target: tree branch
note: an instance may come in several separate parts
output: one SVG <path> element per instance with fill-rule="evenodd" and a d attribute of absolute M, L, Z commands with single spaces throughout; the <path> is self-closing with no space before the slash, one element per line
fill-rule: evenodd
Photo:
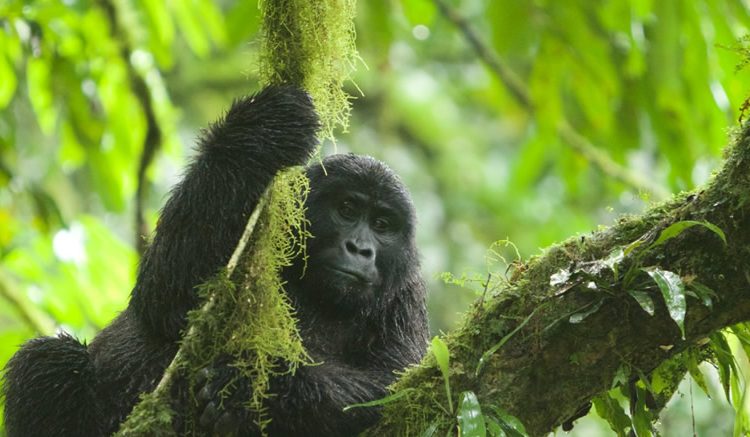
<path fill-rule="evenodd" d="M 469 22 L 456 11 L 449 6 L 445 0 L 434 0 L 442 15 L 457 27 L 482 62 L 484 62 L 521 106 L 533 115 L 535 111 L 534 103 L 527 88 L 522 81 L 481 38 Z M 564 117 L 557 126 L 558 133 L 563 141 L 604 173 L 636 190 L 651 193 L 658 200 L 666 199 L 669 195 L 668 191 L 663 187 L 629 170 L 618 163 L 576 131 Z"/>
<path fill-rule="evenodd" d="M 39 335 L 51 335 L 55 330 L 55 322 L 48 316 L 38 311 L 23 298 L 13 285 L 9 284 L 10 280 L 6 276 L 4 272 L 0 272 L 0 297 L 7 301 L 14 309 L 26 326 Z"/>
<path fill-rule="evenodd" d="M 518 266 L 508 283 L 467 316 L 462 326 L 448 336 L 453 397 L 465 390 L 474 391 L 483 405 L 499 406 L 519 418 L 531 435 L 543 435 L 574 414 L 582 404 L 609 388 L 619 369 L 632 369 L 633 375 L 648 374 L 661 363 L 689 347 L 699 344 L 714 331 L 750 319 L 750 132 L 747 127 L 728 150 L 725 165 L 707 186 L 652 207 L 643 216 L 624 218 L 609 229 L 574 238 L 548 249 L 543 255 Z M 419 429 L 420 424 L 441 423 L 445 429 L 454 423 L 436 404 L 448 405 L 440 388 L 442 377 L 433 357 L 428 356 L 421 365 L 407 372 L 393 388 L 397 391 L 412 389 L 405 396 L 386 405 L 383 418 L 368 435 L 402 435 L 408 430 Z M 656 284 L 641 269 L 651 266 L 678 274 L 686 285 L 701 283 L 718 294 L 710 309 L 697 300 L 688 296 L 684 338 L 669 313 Z M 652 244 L 667 226 L 685 220 L 710 222 L 724 231 L 727 243 L 703 226 L 694 226 L 662 244 Z M 646 291 L 657 306 L 654 316 L 648 315 L 628 292 L 632 290 Z M 602 261 L 631 244 L 632 251 L 616 264 L 616 273 Z M 575 322 L 570 316 L 594 307 L 599 309 Z M 552 282 L 553 274 L 570 272 L 569 280 Z M 504 338 L 529 318 L 528 322 L 509 338 Z"/>

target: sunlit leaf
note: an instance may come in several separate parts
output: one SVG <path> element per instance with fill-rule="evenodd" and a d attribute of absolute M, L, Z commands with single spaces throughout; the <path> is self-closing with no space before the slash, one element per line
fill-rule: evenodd
<path fill-rule="evenodd" d="M 723 231 L 715 225 L 706 221 L 697 221 L 687 220 L 677 222 L 669 226 L 662 231 L 657 240 L 652 243 L 651 247 L 655 247 L 665 243 L 667 241 L 679 235 L 686 230 L 697 225 L 702 226 L 710 230 L 714 233 L 726 244 L 726 237 Z"/>
<path fill-rule="evenodd" d="M 367 407 L 378 406 L 386 404 L 401 398 L 408 394 L 415 389 L 408 388 L 387 396 L 383 398 L 367 402 L 354 404 L 349 405 L 343 408 L 344 412 L 348 411 L 354 408 Z"/>
<path fill-rule="evenodd" d="M 196 16 L 196 12 L 189 1 L 168 2 L 171 8 L 181 32 L 193 53 L 200 57 L 205 57 L 209 51 L 209 44 L 207 36 L 201 23 L 200 17 Z"/>
<path fill-rule="evenodd" d="M 401 0 L 401 3 L 404 13 L 410 24 L 415 25 L 427 25 L 431 24 L 436 14 L 436 8 L 435 3 L 429 0 Z"/>
<path fill-rule="evenodd" d="M 684 322 L 686 311 L 685 290 L 684 285 L 679 275 L 672 272 L 655 268 L 647 268 L 643 270 L 650 275 L 659 288 L 663 297 L 671 318 L 677 323 L 684 339 L 685 332 L 684 327 Z"/>
<path fill-rule="evenodd" d="M 706 396 L 710 398 L 710 394 L 706 380 L 702 372 L 698 366 L 699 360 L 696 354 L 695 350 L 691 350 L 688 354 L 686 361 L 689 373 L 695 382 L 706 395 Z"/>
<path fill-rule="evenodd" d="M 229 42 L 234 44 L 249 40 L 250 36 L 256 33 L 259 27 L 260 17 L 257 3 L 250 1 L 237 1 L 226 14 L 226 25 Z"/>
<path fill-rule="evenodd" d="M 449 405 L 449 411 L 453 412 L 452 397 L 450 386 L 450 371 L 449 366 L 450 354 L 447 346 L 444 341 L 437 336 L 435 336 L 432 341 L 432 352 L 441 371 L 444 380 L 446 393 Z"/>
<path fill-rule="evenodd" d="M 15 92 L 17 84 L 16 74 L 10 63 L 0 51 L 0 109 L 5 108 L 12 98 Z"/>
<path fill-rule="evenodd" d="M 42 58 L 32 58 L 27 61 L 26 73 L 27 71 L 28 94 L 35 112 L 40 127 L 45 133 L 50 134 L 52 133 L 57 116 L 57 112 L 53 104 L 53 96 L 51 90 L 51 79 L 52 65 Z"/>

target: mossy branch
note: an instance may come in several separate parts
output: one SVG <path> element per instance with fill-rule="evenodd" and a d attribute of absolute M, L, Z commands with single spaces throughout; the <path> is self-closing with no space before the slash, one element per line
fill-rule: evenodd
<path fill-rule="evenodd" d="M 652 207 L 642 215 L 622 218 L 613 227 L 573 238 L 552 247 L 525 263 L 516 265 L 510 278 L 467 315 L 462 325 L 445 338 L 451 353 L 451 385 L 454 396 L 467 389 L 475 392 L 482 405 L 497 406 L 520 418 L 531 435 L 543 435 L 573 415 L 581 405 L 609 389 L 619 368 L 647 375 L 663 362 L 693 346 L 699 346 L 714 331 L 750 319 L 750 141 L 750 128 L 746 127 L 729 146 L 725 163 L 707 185 Z M 406 435 L 438 422 L 446 429 L 456 422 L 438 407 L 446 404 L 441 373 L 430 355 L 418 366 L 410 370 L 391 388 L 396 391 L 409 389 L 409 393 L 384 407 L 383 418 L 367 435 Z M 660 296 L 658 287 L 640 269 L 654 267 L 677 274 L 687 286 L 697 283 L 710 288 L 718 296 L 711 307 L 688 295 L 684 337 Z M 630 244 L 654 242 L 665 228 L 680 221 L 708 222 L 719 227 L 726 236 L 726 242 L 706 226 L 694 226 L 662 244 Z M 618 263 L 618 274 L 609 269 L 588 269 L 602 264 L 620 249 L 638 246 Z M 634 289 L 646 291 L 655 304 L 655 314 L 650 316 L 628 292 Z M 580 271 L 591 275 L 584 280 L 559 281 L 557 273 Z M 485 354 L 533 313 L 530 321 L 493 353 Z M 592 308 L 599 308 L 583 317 L 570 318 Z M 484 365 L 476 372 L 481 358 Z"/>
<path fill-rule="evenodd" d="M 263 194 L 251 216 L 249 217 L 247 225 L 240 240 L 237 245 L 227 265 L 226 270 L 223 274 L 229 279 L 232 275 L 247 245 L 255 230 L 260 215 L 268 201 L 269 193 L 270 189 L 267 189 Z M 156 397 L 160 397 L 164 395 L 170 386 L 176 371 L 183 362 L 183 350 L 181 347 L 165 371 L 161 379 L 153 393 Z M 205 314 L 211 312 L 215 304 L 215 296 L 210 296 L 198 311 Z M 189 341 L 199 334 L 194 324 L 184 336 L 183 341 Z"/>

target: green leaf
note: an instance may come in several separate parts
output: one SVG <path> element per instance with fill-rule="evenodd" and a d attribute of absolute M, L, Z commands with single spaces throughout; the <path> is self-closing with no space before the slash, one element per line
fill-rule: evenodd
<path fill-rule="evenodd" d="M 450 355 L 447 346 L 443 340 L 436 336 L 432 339 L 432 352 L 435 357 L 444 379 L 447 398 L 448 397 L 449 411 L 453 412 L 452 398 L 451 393 L 450 384 L 449 365 Z"/>
<path fill-rule="evenodd" d="M 690 284 L 690 288 L 702 302 L 707 308 L 712 309 L 713 301 L 714 297 L 718 299 L 718 295 L 710 288 L 700 283 L 694 281 Z"/>
<path fill-rule="evenodd" d="M 645 241 L 641 238 L 640 238 L 627 245 L 624 250 L 624 255 L 626 256 L 633 252 L 636 249 L 641 246 L 644 242 Z"/>
<path fill-rule="evenodd" d="M 730 328 L 731 330 L 739 340 L 740 344 L 744 351 L 746 356 L 750 357 L 750 325 L 747 323 L 739 323 Z"/>
<path fill-rule="evenodd" d="M 637 437 L 651 437 L 654 433 L 652 422 L 654 418 L 645 404 L 646 391 L 640 387 L 636 387 L 636 393 L 631 393 L 631 396 L 637 396 L 636 406 L 632 414 L 632 422 L 635 433 Z"/>
<path fill-rule="evenodd" d="M 673 272 L 654 268 L 645 268 L 644 271 L 649 274 L 660 289 L 671 318 L 676 322 L 680 329 L 683 339 L 685 335 L 684 322 L 686 312 L 685 289 L 683 282 L 678 275 Z"/>
<path fill-rule="evenodd" d="M 631 426 L 631 422 L 629 418 L 618 401 L 612 397 L 609 393 L 603 393 L 593 399 L 593 405 L 598 416 L 607 421 L 613 431 L 620 437 L 626 437 Z"/>
<path fill-rule="evenodd" d="M 397 392 L 380 399 L 375 400 L 367 402 L 348 405 L 343 408 L 344 412 L 348 411 L 354 408 L 367 407 L 378 406 L 386 404 L 401 398 L 410 392 L 415 390 L 412 388 L 407 388 Z"/>
<path fill-rule="evenodd" d="M 478 400 L 474 392 L 470 391 L 465 391 L 461 393 L 461 399 L 458 410 L 457 418 L 462 437 L 482 437 L 486 436 L 485 420 Z"/>
<path fill-rule="evenodd" d="M 0 109 L 5 108 L 12 98 L 15 92 L 17 84 L 17 80 L 15 72 L 11 64 L 1 52 L 0 54 Z"/>
<path fill-rule="evenodd" d="M 586 309 L 584 311 L 578 312 L 570 316 L 569 323 L 574 324 L 580 323 L 589 316 L 594 313 L 598 311 L 601 307 L 605 299 L 601 299 L 596 302 L 592 304 Z"/>
<path fill-rule="evenodd" d="M 54 97 L 51 91 L 51 73 L 53 70 L 51 63 L 43 58 L 30 58 L 27 62 L 26 70 L 28 89 L 28 94 L 38 122 L 40 127 L 45 134 L 50 134 L 53 132 L 55 123 L 57 118 L 57 111 L 54 105 Z"/>
<path fill-rule="evenodd" d="M 420 24 L 427 25 L 431 24 L 436 14 L 436 6 L 432 1 L 426 0 L 403 0 L 401 2 L 404 14 L 411 25 L 416 25 Z"/>
<path fill-rule="evenodd" d="M 608 257 L 602 262 L 612 270 L 617 279 L 619 275 L 618 270 L 619 265 L 625 256 L 624 251 L 622 247 L 618 247 L 610 253 Z"/>
<path fill-rule="evenodd" d="M 260 20 L 260 15 L 257 3 L 249 1 L 238 1 L 227 11 L 225 19 L 228 37 L 231 44 L 235 44 L 249 40 L 250 36 L 256 33 L 258 29 Z"/>
<path fill-rule="evenodd" d="M 709 398 L 711 397 L 708 388 L 705 378 L 699 367 L 698 368 L 699 361 L 696 350 L 691 348 L 688 354 L 686 362 L 689 372 L 694 381 Z"/>
<path fill-rule="evenodd" d="M 517 418 L 499 407 L 492 406 L 488 407 L 494 416 L 485 416 L 492 419 L 492 421 L 497 423 L 503 432 L 496 435 L 492 430 L 492 426 L 490 427 L 491 431 L 490 435 L 496 436 L 495 435 L 511 437 L 527 437 L 528 435 L 522 422 Z"/>
<path fill-rule="evenodd" d="M 710 343 L 715 355 L 716 362 L 719 372 L 719 376 L 727 401 L 731 402 L 730 388 L 733 375 L 736 375 L 737 370 L 731 350 L 731 349 L 723 334 L 719 332 L 710 335 Z"/>
<path fill-rule="evenodd" d="M 703 226 L 715 233 L 727 245 L 726 237 L 723 231 L 715 225 L 707 221 L 697 221 L 687 220 L 674 223 L 663 230 L 655 242 L 650 245 L 650 247 L 655 247 L 665 243 L 667 241 L 679 235 L 687 229 L 697 225 Z"/>
<path fill-rule="evenodd" d="M 185 1 L 183 2 L 169 2 L 169 4 L 182 34 L 193 53 L 200 58 L 205 57 L 209 51 L 209 44 L 206 33 L 201 23 L 201 17 L 197 17 L 190 2 Z"/>
<path fill-rule="evenodd" d="M 486 416 L 485 419 L 487 430 L 490 436 L 499 437 L 506 437 L 506 434 L 500 424 L 498 420 L 491 416 Z"/>
<path fill-rule="evenodd" d="M 653 301 L 651 297 L 648 293 L 644 291 L 632 290 L 628 290 L 628 293 L 634 298 L 644 311 L 646 311 L 652 317 L 655 313 L 655 306 Z"/>

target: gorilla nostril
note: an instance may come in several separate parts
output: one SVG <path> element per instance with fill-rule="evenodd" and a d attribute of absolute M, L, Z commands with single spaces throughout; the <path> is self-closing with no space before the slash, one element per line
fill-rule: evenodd
<path fill-rule="evenodd" d="M 349 254 L 361 256 L 365 258 L 372 258 L 374 254 L 374 250 L 368 245 L 365 247 L 361 247 L 351 240 L 346 240 L 344 244 L 346 249 Z"/>
<path fill-rule="evenodd" d="M 359 252 L 358 248 L 354 242 L 347 240 L 345 243 L 346 250 L 350 253 L 352 254 L 356 254 Z"/>

